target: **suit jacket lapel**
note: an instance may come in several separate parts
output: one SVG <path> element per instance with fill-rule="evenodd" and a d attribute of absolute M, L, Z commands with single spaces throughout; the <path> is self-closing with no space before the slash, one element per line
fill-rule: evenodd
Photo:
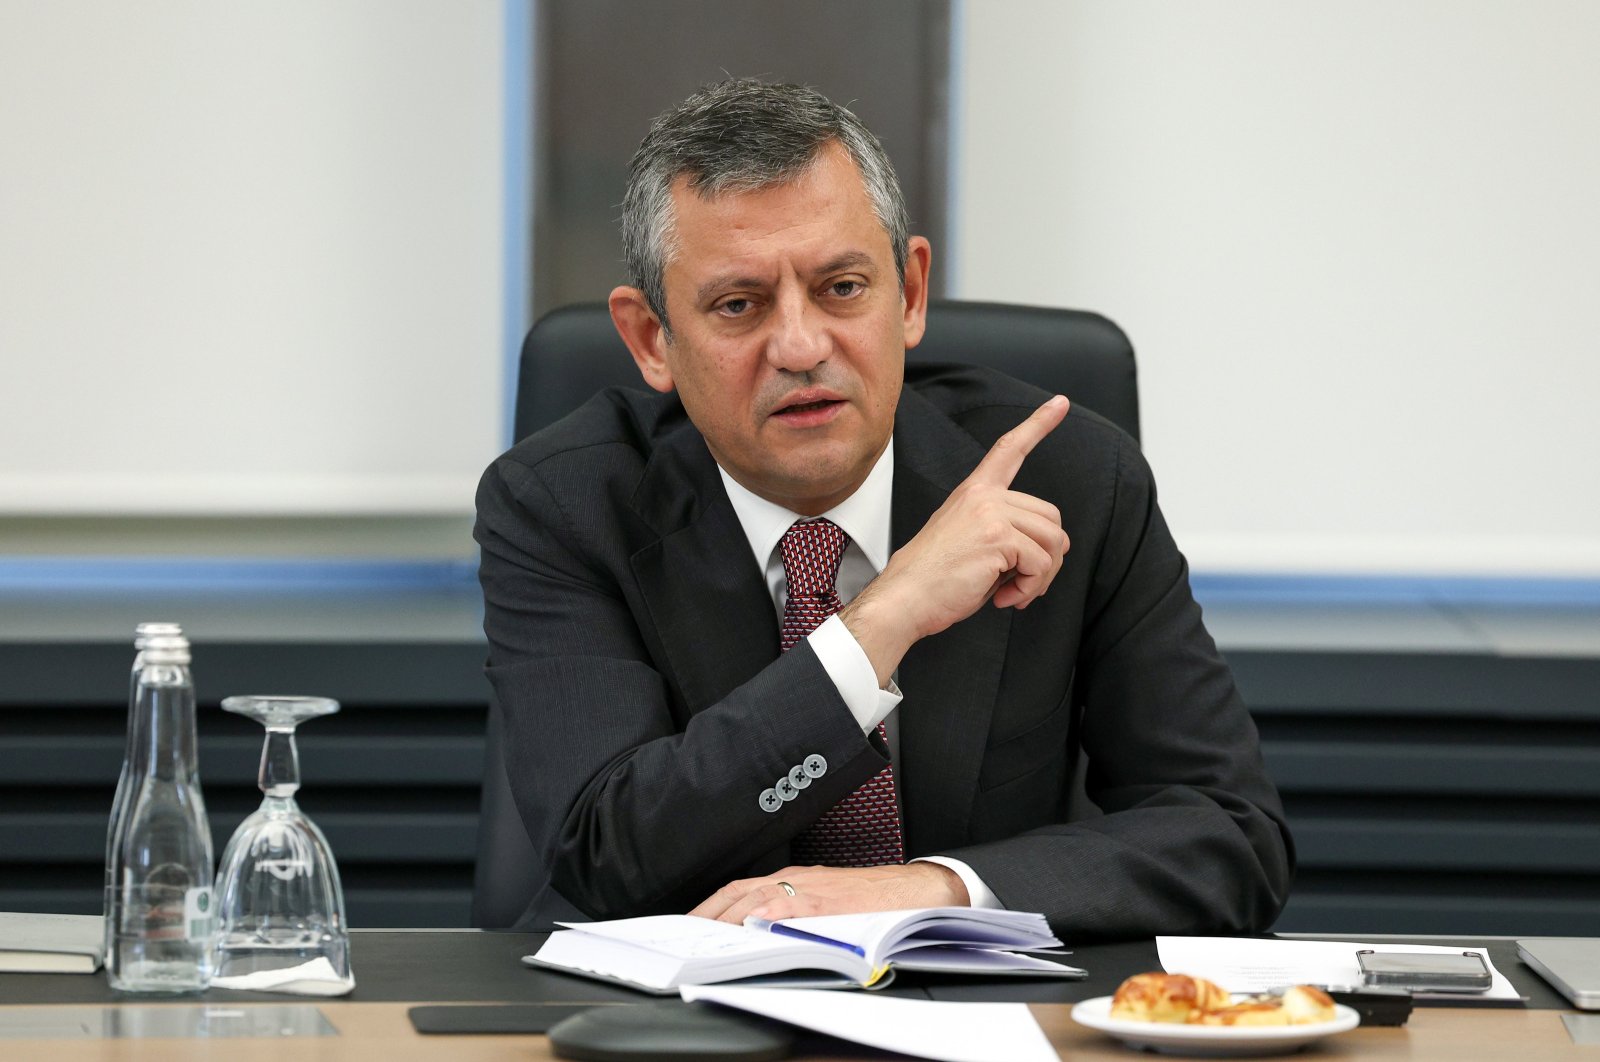
<path fill-rule="evenodd" d="M 631 560 L 666 666 L 691 714 L 714 703 L 768 665 L 779 653 L 776 615 L 765 582 L 702 438 L 685 421 L 660 439 L 634 498 L 634 508 L 659 537 L 640 548 Z M 900 665 L 899 682 L 906 698 L 899 715 L 900 786 L 908 856 L 964 844 L 1003 665 L 1012 611 L 986 607 L 949 630 L 915 644 Z M 920 395 L 906 387 L 897 410 L 891 546 L 897 550 L 913 537 L 983 456 L 984 449 Z"/>
<path fill-rule="evenodd" d="M 669 673 L 692 714 L 714 703 L 768 665 L 778 654 L 778 630 L 774 607 L 746 537 L 721 484 L 715 464 L 700 435 L 685 422 L 658 443 L 633 499 L 635 510 L 661 537 L 638 550 L 630 559 Z"/>
<path fill-rule="evenodd" d="M 1004 661 L 1013 610 L 986 606 L 946 631 L 914 644 L 900 665 L 898 682 L 906 698 L 899 711 L 900 789 L 908 857 L 967 843 L 969 822 Z M 898 549 L 914 536 L 984 455 L 983 448 L 910 387 L 904 389 L 897 412 L 891 547 Z"/>

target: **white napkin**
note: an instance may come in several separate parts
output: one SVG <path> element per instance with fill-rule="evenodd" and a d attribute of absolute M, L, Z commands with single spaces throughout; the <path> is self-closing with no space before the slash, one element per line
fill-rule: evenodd
<path fill-rule="evenodd" d="M 233 976 L 213 977 L 209 983 L 211 987 L 239 990 L 272 992 L 311 996 L 338 996 L 348 994 L 355 987 L 353 977 L 341 979 L 327 958 L 319 957 L 311 961 L 297 966 Z"/>

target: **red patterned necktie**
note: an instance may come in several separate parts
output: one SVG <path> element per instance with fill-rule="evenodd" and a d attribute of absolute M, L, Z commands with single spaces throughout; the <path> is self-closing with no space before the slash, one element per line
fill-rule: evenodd
<path fill-rule="evenodd" d="M 889 765 L 822 815 L 812 826 L 795 838 L 792 847 L 793 863 L 836 866 L 869 866 L 905 862 L 893 765 Z M 842 608 L 835 583 L 848 538 L 839 527 L 824 519 L 796 522 L 779 543 L 788 588 L 781 632 L 781 649 L 786 652 Z M 880 739 L 886 735 L 883 722 L 878 724 Z"/>

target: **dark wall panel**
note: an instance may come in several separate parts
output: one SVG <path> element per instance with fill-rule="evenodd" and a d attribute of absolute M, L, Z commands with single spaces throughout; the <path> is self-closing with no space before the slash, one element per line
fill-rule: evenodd
<path fill-rule="evenodd" d="M 934 294 L 943 294 L 940 269 L 946 204 L 949 5 L 943 0 L 815 0 L 801 4 L 731 0 L 546 0 L 540 4 L 536 33 L 534 307 L 536 316 L 567 303 L 601 300 L 614 285 L 625 282 L 617 223 L 629 160 L 653 117 L 702 84 L 734 75 L 809 84 L 856 112 L 882 140 L 903 185 L 914 232 L 928 236 L 935 246 Z"/>
<path fill-rule="evenodd" d="M 1319 652 L 1235 652 L 1229 655 L 1262 733 L 1265 757 L 1281 787 L 1299 849 L 1300 875 L 1279 929 L 1354 935 L 1388 932 L 1600 936 L 1600 701 L 1600 659 Z M 341 697 L 341 714 L 309 723 L 301 733 L 303 805 L 328 834 L 343 872 L 352 924 L 359 927 L 468 925 L 486 709 L 481 643 L 459 639 L 428 642 L 376 641 L 339 645 L 272 642 L 197 643 L 202 776 L 218 847 L 261 798 L 254 785 L 262 730 L 216 707 L 221 692 L 284 687 Z M 0 910 L 99 911 L 104 832 L 122 749 L 127 648 L 110 642 L 0 643 Z"/>
<path fill-rule="evenodd" d="M 1600 935 L 1600 747 L 1600 660 L 1563 657 L 1511 657 L 1488 654 L 1277 653 L 1229 654 L 1260 729 L 1267 763 L 1282 791 L 1299 850 L 1299 875 L 1279 930 L 1352 934 L 1397 932 L 1529 935 Z"/>
<path fill-rule="evenodd" d="M 201 779 L 218 856 L 235 826 L 261 803 L 256 778 L 264 730 L 248 720 L 220 711 L 218 691 L 291 688 L 336 696 L 343 702 L 340 714 L 307 723 L 298 733 L 302 780 L 299 803 L 325 832 L 339 862 L 351 924 L 358 927 L 466 926 L 470 907 L 487 691 L 482 675 L 483 647 L 472 642 L 335 644 L 201 642 L 196 644 Z M 123 753 L 128 647 L 108 643 L 0 644 L 0 672 L 9 679 L 0 698 L 0 909 L 98 913 L 101 909 L 102 862 L 109 812 Z"/>

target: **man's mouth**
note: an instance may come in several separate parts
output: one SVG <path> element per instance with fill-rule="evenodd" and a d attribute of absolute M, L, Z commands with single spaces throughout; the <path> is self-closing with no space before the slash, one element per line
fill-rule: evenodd
<path fill-rule="evenodd" d="M 843 399 L 829 388 L 821 387 L 808 387 L 791 393 L 773 412 L 774 416 L 793 418 L 802 418 L 809 414 L 816 414 L 843 403 Z"/>
<path fill-rule="evenodd" d="M 825 389 L 816 388 L 796 393 L 772 412 L 772 417 L 779 423 L 793 429 L 819 429 L 831 423 L 845 404 L 845 400 Z"/>

